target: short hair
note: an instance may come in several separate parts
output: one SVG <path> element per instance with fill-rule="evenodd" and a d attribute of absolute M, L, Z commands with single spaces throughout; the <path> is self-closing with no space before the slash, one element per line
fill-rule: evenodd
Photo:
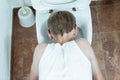
<path fill-rule="evenodd" d="M 73 14 L 67 11 L 60 11 L 52 13 L 48 19 L 48 29 L 55 35 L 61 34 L 59 35 L 63 36 L 64 33 L 68 33 L 74 28 L 72 27 L 76 27 L 76 22 L 75 18 Z"/>

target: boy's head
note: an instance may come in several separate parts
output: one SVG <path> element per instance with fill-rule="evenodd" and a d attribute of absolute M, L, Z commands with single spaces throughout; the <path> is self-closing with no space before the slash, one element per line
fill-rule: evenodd
<path fill-rule="evenodd" d="M 75 26 L 76 28 L 76 22 L 75 18 L 72 13 L 71 13 L 67 11 L 57 11 L 59 12 L 52 13 L 49 18 L 48 21 L 48 28 L 51 33 L 55 35 L 59 35 L 63 36 L 64 33 L 69 33 Z"/>

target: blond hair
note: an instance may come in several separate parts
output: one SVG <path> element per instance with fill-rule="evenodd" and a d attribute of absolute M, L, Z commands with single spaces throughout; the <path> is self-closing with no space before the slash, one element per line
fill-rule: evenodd
<path fill-rule="evenodd" d="M 68 33 L 74 28 L 72 27 L 76 27 L 76 22 L 75 18 L 72 13 L 71 13 L 67 11 L 57 11 L 59 12 L 52 13 L 49 18 L 48 21 L 48 29 L 55 35 L 61 34 L 59 35 L 63 36 L 64 33 Z"/>

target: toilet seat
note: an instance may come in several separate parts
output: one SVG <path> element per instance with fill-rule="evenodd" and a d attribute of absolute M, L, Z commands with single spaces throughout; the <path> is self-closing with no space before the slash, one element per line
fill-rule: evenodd
<path fill-rule="evenodd" d="M 55 9 L 59 8 L 57 9 L 62 8 L 67 7 L 65 8 L 74 7 L 83 8 L 87 6 L 89 6 L 89 5 L 91 1 L 92 0 L 64 0 L 64 3 L 62 2 L 63 0 L 58 0 L 51 2 L 49 1 L 51 0 L 31 0 L 33 6 L 37 11 L 40 10 L 38 11 L 43 11 L 43 12 L 47 11 L 51 9 Z M 47 1 L 48 1 L 48 2 L 47 3 Z M 54 3 L 55 2 L 57 3 Z"/>
<path fill-rule="evenodd" d="M 44 0 L 45 2 L 45 3 L 54 5 L 65 4 L 72 3 L 76 1 L 77 0 Z"/>

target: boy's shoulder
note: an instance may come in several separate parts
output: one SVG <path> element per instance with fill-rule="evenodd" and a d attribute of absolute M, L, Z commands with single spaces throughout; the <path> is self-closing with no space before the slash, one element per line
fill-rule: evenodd
<path fill-rule="evenodd" d="M 91 46 L 87 40 L 83 38 L 79 38 L 81 39 L 76 39 L 75 41 L 80 49 L 81 49 L 84 55 L 90 60 L 91 60 L 91 52 L 92 54 L 91 50 Z"/>
<path fill-rule="evenodd" d="M 42 42 L 38 44 L 35 49 L 42 49 L 46 47 L 47 45 L 47 43 Z"/>
<path fill-rule="evenodd" d="M 86 45 L 90 45 L 88 41 L 86 39 L 82 38 L 78 39 L 75 40 L 75 41 L 77 44 L 82 46 L 83 44 Z"/>
<path fill-rule="evenodd" d="M 42 55 L 44 51 L 47 46 L 47 43 L 39 43 L 35 48 L 35 52 L 34 52 L 36 56 L 38 56 Z"/>

